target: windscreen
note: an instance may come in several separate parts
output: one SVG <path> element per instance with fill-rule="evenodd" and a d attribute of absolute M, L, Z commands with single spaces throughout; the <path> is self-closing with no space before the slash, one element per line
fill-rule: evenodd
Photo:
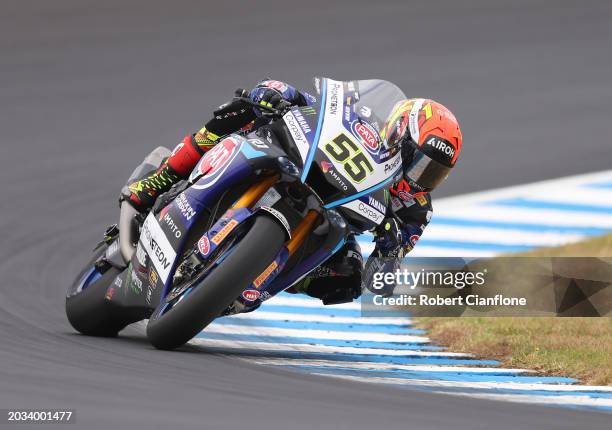
<path fill-rule="evenodd" d="M 347 94 L 352 94 L 355 101 L 354 108 L 357 115 L 366 120 L 380 130 L 384 128 L 385 122 L 398 102 L 405 100 L 407 96 L 394 84 L 385 80 L 373 79 L 367 80 L 359 80 L 345 81 Z M 320 82 L 321 78 L 315 78 L 314 83 L 316 91 L 320 94 Z"/>

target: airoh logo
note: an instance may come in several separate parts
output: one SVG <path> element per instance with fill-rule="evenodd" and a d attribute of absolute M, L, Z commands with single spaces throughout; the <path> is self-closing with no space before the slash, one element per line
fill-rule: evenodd
<path fill-rule="evenodd" d="M 455 152 L 455 148 L 448 142 L 438 137 L 434 136 L 428 136 L 425 142 L 428 145 L 433 147 L 449 157 L 450 159 L 454 158 Z"/>

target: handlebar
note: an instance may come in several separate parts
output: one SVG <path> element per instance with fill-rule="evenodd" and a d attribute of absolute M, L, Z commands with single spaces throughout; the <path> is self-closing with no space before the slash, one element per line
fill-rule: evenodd
<path fill-rule="evenodd" d="M 278 105 L 278 108 L 270 107 L 255 102 L 247 97 L 243 97 L 239 96 L 232 99 L 235 101 L 239 101 L 246 104 L 251 106 L 259 110 L 262 116 L 272 117 L 276 117 L 280 118 L 291 108 L 292 104 L 285 100 L 281 100 Z"/>

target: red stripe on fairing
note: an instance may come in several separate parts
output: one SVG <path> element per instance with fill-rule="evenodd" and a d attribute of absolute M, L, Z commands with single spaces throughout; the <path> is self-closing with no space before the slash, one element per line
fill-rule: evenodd
<path fill-rule="evenodd" d="M 183 140 L 173 151 L 167 162 L 170 167 L 179 175 L 185 177 L 192 171 L 200 159 L 203 153 L 195 141 L 192 135 L 187 135 Z"/>

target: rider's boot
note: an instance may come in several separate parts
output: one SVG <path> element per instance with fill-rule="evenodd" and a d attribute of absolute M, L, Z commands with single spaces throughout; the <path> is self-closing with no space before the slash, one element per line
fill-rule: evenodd
<path fill-rule="evenodd" d="M 335 304 L 349 302 L 359 297 L 361 293 L 361 280 L 363 261 L 360 248 L 354 237 L 351 235 L 344 246 L 333 256 L 330 259 L 288 290 L 286 292 L 295 293 L 302 293 L 322 300 L 324 304 Z"/>
<path fill-rule="evenodd" d="M 202 156 L 204 152 L 198 144 L 193 135 L 188 135 L 176 147 L 168 158 L 161 165 L 157 170 L 151 172 L 141 179 L 129 184 L 127 188 L 127 192 L 120 197 L 121 200 L 126 200 L 136 209 L 140 212 L 146 212 L 151 208 L 159 195 L 167 191 L 175 184 L 188 176 Z"/>

